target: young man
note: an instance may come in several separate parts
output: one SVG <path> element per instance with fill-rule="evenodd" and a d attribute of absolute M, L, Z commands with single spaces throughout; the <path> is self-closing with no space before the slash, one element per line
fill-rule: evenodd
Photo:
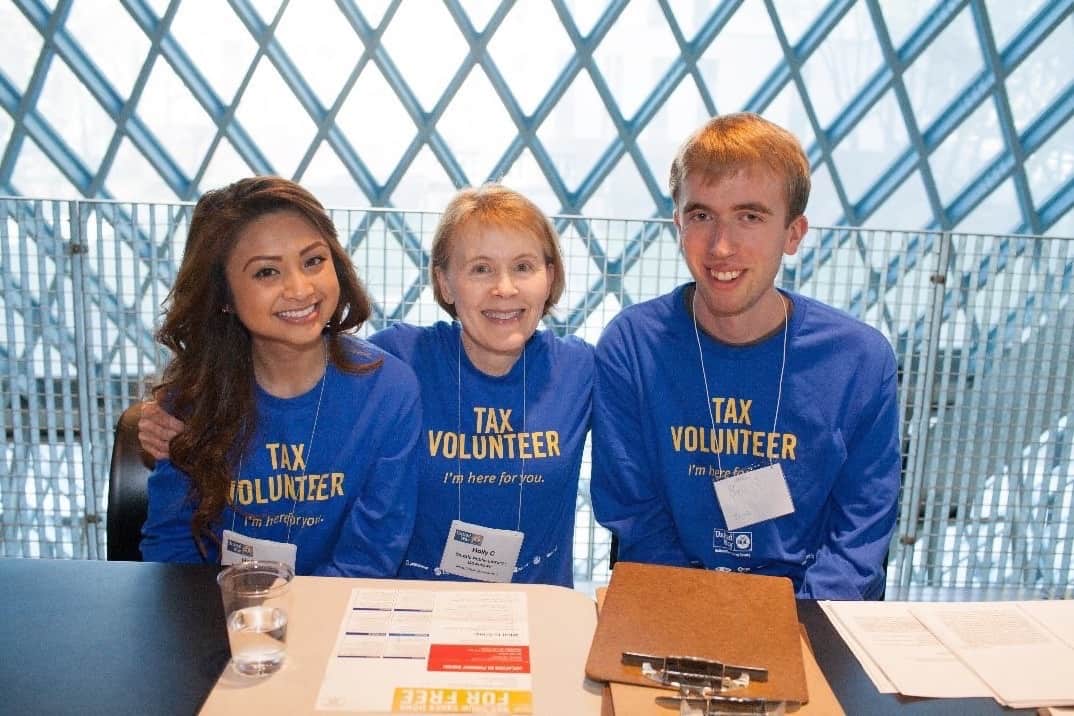
<path fill-rule="evenodd" d="M 715 117 L 686 141 L 673 162 L 670 181 L 678 239 L 694 281 L 656 299 L 626 308 L 608 325 L 598 344 L 593 436 L 592 502 L 596 518 L 619 538 L 619 559 L 791 577 L 799 597 L 842 599 L 880 598 L 883 593 L 884 561 L 895 522 L 900 479 L 896 366 L 892 347 L 879 332 L 816 300 L 774 288 L 783 255 L 794 255 L 809 225 L 804 214 L 810 187 L 810 167 L 799 143 L 789 132 L 751 113 Z"/>

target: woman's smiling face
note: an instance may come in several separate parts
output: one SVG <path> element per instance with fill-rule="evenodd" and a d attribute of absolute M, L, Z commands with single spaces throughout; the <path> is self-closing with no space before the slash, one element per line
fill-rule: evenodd
<path fill-rule="evenodd" d="M 237 316 L 250 333 L 255 352 L 281 347 L 300 349 L 316 346 L 320 350 L 322 330 L 335 311 L 340 297 L 340 287 L 327 241 L 310 222 L 296 212 L 281 211 L 262 216 L 249 223 L 240 233 L 225 265 L 225 273 Z"/>
<path fill-rule="evenodd" d="M 537 328 L 549 297 L 555 270 L 545 256 L 542 241 L 524 230 L 495 226 L 466 227 L 452 242 L 446 268 L 435 273 L 445 300 L 453 305 L 463 329 L 463 345 L 472 363 L 488 375 L 502 375 L 508 372 Z"/>

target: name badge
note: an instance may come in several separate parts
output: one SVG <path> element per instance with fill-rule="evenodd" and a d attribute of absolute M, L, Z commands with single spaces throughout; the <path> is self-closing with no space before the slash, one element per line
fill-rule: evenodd
<path fill-rule="evenodd" d="M 715 494 L 726 523 L 727 529 L 734 530 L 795 512 L 782 467 L 778 463 L 737 475 L 714 482 Z"/>
<path fill-rule="evenodd" d="M 491 528 L 458 520 L 453 520 L 447 538 L 440 565 L 441 572 L 486 582 L 511 582 L 524 537 L 523 532 Z"/>
<path fill-rule="evenodd" d="M 254 560 L 265 560 L 282 562 L 290 566 L 294 571 L 297 552 L 297 548 L 295 544 L 279 542 L 251 537 L 240 534 L 231 530 L 225 529 L 222 534 L 221 557 L 221 565 L 232 565 Z"/>

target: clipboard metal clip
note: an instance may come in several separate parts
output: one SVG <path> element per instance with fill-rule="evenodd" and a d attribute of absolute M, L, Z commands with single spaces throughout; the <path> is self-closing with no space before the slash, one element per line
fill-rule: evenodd
<path fill-rule="evenodd" d="M 763 667 L 734 665 L 700 657 L 680 656 L 660 656 L 631 652 L 623 652 L 621 663 L 641 667 L 643 676 L 664 687 L 677 689 L 690 695 L 706 696 L 748 687 L 751 680 L 763 682 L 768 680 L 768 670 Z"/>
<path fill-rule="evenodd" d="M 643 677 L 662 687 L 679 690 L 678 697 L 658 697 L 657 702 L 676 702 L 683 716 L 719 716 L 745 714 L 768 716 L 784 713 L 782 702 L 770 702 L 762 698 L 728 695 L 728 692 L 747 688 L 751 680 L 763 682 L 768 680 L 768 670 L 762 667 L 734 665 L 699 657 L 677 656 L 660 656 L 631 652 L 622 652 L 622 664 L 640 666 Z"/>
<path fill-rule="evenodd" d="M 725 696 L 713 695 L 708 697 L 657 697 L 656 701 L 658 705 L 678 706 L 680 716 L 786 716 L 785 702 L 766 701 L 762 698 Z"/>

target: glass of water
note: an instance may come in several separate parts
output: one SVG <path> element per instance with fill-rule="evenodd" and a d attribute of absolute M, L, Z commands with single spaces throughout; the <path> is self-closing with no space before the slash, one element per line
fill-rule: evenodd
<path fill-rule="evenodd" d="M 243 675 L 263 675 L 270 674 L 280 669 L 286 657 L 286 637 L 294 572 L 288 564 L 272 561 L 248 561 L 225 568 L 216 578 L 221 590 L 232 657 L 231 662 L 234 669 Z"/>

